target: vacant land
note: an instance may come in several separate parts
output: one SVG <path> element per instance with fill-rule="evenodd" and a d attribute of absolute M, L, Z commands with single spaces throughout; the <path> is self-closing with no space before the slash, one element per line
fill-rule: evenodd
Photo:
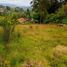
<path fill-rule="evenodd" d="M 6 45 L 3 44 L 2 37 L 3 32 L 1 28 L 0 30 L 0 67 L 67 67 L 67 27 L 65 24 L 64 26 L 58 25 L 44 24 L 46 25 L 42 24 L 44 25 L 40 24 L 42 25 L 34 24 L 36 25 L 31 24 L 33 25 L 18 25 L 16 26 L 14 31 L 11 37 L 10 43 L 7 45 L 7 48 L 5 48 Z"/>

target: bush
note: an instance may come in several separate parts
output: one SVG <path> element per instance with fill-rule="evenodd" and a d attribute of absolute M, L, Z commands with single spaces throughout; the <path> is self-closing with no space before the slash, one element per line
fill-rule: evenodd
<path fill-rule="evenodd" d="M 35 23 L 39 23 L 40 19 L 40 17 L 39 13 L 33 12 L 32 16 L 33 20 Z"/>
<path fill-rule="evenodd" d="M 9 42 L 10 38 L 11 35 L 17 22 L 16 19 L 11 18 L 14 16 L 10 17 L 12 16 L 8 16 L 6 17 L 0 16 L 0 26 L 3 27 L 4 33 L 3 37 L 4 35 L 3 39 L 4 37 L 4 42 L 7 43 Z"/>
<path fill-rule="evenodd" d="M 63 17 L 59 16 L 56 14 L 50 14 L 52 15 L 48 15 L 45 20 L 45 23 L 51 23 L 49 22 L 54 23 L 62 23 L 62 21 Z"/>
<path fill-rule="evenodd" d="M 66 24 L 67 24 L 67 18 L 66 16 L 63 20 L 63 23 Z"/>

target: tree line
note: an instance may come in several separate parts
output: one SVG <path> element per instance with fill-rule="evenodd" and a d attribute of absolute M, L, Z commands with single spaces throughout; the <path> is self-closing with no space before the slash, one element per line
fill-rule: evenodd
<path fill-rule="evenodd" d="M 64 12 L 66 15 L 67 17 L 67 0 L 32 0 L 31 3 L 31 4 L 33 8 L 32 10 L 33 10 L 35 14 L 33 15 L 37 17 L 34 17 L 34 19 L 36 19 L 39 23 L 42 22 L 40 23 L 47 22 L 52 22 L 53 20 L 54 19 L 56 19 L 57 22 L 60 22 L 63 17 L 64 19 L 64 15 L 62 16 L 59 15 L 59 11 L 62 15 L 63 13 Z M 58 16 L 56 16 L 57 13 Z M 61 11 L 63 10 L 63 12 Z M 54 18 L 52 19 L 50 18 Z M 49 16 L 48 17 L 48 15 L 49 15 Z M 54 17 L 54 16 L 55 16 L 56 17 Z M 48 19 L 49 19 L 49 20 L 48 21 Z M 55 22 L 56 21 L 54 21 L 54 22 Z"/>

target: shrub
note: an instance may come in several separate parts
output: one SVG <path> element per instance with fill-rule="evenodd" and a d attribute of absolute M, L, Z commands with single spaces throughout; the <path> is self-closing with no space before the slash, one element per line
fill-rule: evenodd
<path fill-rule="evenodd" d="M 5 42 L 6 42 L 7 44 L 10 39 L 11 33 L 12 33 L 17 22 L 16 20 L 9 17 L 10 16 L 6 17 L 2 17 L 1 15 L 0 20 L 0 26 L 2 26 L 4 31 L 4 37 L 3 37 Z"/>
<path fill-rule="evenodd" d="M 63 20 L 63 23 L 66 24 L 67 24 L 67 18 L 66 16 Z"/>
<path fill-rule="evenodd" d="M 52 15 L 48 15 L 45 20 L 45 23 L 50 23 L 48 22 L 55 23 L 62 23 L 62 18 L 64 18 L 56 15 L 58 14 L 50 14 Z"/>
<path fill-rule="evenodd" d="M 34 23 L 39 23 L 40 18 L 39 13 L 33 12 L 32 16 L 33 20 L 34 21 L 36 22 Z"/>

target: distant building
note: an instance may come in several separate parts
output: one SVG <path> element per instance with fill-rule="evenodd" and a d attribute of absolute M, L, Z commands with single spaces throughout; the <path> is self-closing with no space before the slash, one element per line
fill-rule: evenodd
<path fill-rule="evenodd" d="M 29 19 L 25 18 L 19 18 L 18 21 L 22 24 L 23 24 L 27 21 L 29 21 Z"/>

